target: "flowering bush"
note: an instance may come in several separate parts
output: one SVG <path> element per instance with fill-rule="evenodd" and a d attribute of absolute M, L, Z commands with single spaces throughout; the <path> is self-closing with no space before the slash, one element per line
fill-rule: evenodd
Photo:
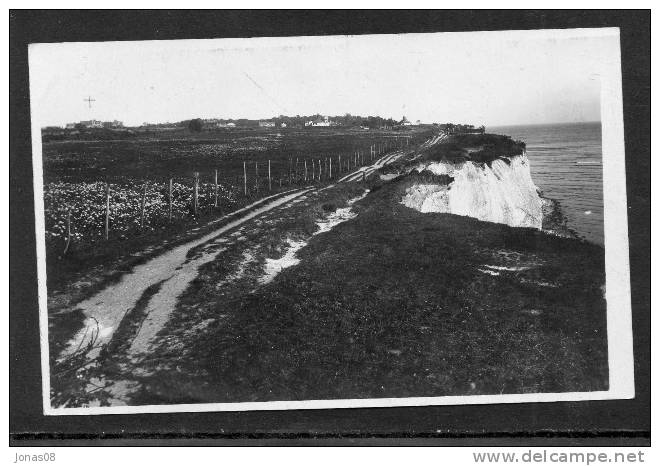
<path fill-rule="evenodd" d="M 47 242 L 66 240 L 66 230 L 67 216 L 70 211 L 71 217 L 71 241 L 95 241 L 104 238 L 106 199 L 106 184 L 102 182 L 51 182 L 44 186 L 45 229 Z M 109 230 L 112 237 L 124 238 L 127 234 L 141 230 L 141 220 L 142 197 L 145 183 L 141 181 L 124 181 L 110 184 L 110 205 Z M 142 231 L 147 231 L 165 227 L 169 221 L 168 183 L 146 182 L 144 225 Z M 172 188 L 172 222 L 194 217 L 192 184 L 185 184 L 174 182 Z M 198 192 L 198 213 L 214 207 L 214 184 L 200 182 Z M 233 187 L 221 184 L 218 188 L 218 206 L 224 209 L 230 208 L 238 202 L 238 191 Z"/>

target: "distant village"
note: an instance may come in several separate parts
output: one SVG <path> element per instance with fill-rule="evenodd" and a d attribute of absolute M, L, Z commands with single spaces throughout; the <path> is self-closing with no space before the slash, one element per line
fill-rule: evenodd
<path fill-rule="evenodd" d="M 145 122 L 138 126 L 129 127 L 124 125 L 122 121 L 103 121 L 94 119 L 68 123 L 64 127 L 49 126 L 42 129 L 47 130 L 57 130 L 106 129 L 149 128 L 165 130 L 170 129 L 178 129 L 188 126 L 191 121 L 201 122 L 202 129 L 249 127 L 282 128 L 293 127 L 303 128 L 308 127 L 355 126 L 360 126 L 365 128 L 407 126 L 414 125 L 405 116 L 399 121 L 390 118 L 386 119 L 372 116 L 367 117 L 353 116 L 349 114 L 334 117 L 317 114 L 310 116 L 300 116 L 290 117 L 282 115 L 273 118 L 260 120 L 240 119 L 220 119 L 216 118 L 187 120 L 171 123 L 153 123 Z M 418 120 L 416 124 L 422 123 Z"/>
<path fill-rule="evenodd" d="M 217 129 L 248 128 L 294 128 L 303 129 L 321 127 L 348 127 L 365 130 L 374 129 L 394 130 L 422 124 L 418 119 L 414 124 L 404 116 L 399 120 L 372 116 L 364 117 L 347 114 L 340 116 L 328 116 L 318 114 L 310 116 L 281 116 L 268 119 L 257 120 L 243 119 L 194 119 L 171 123 L 153 123 L 145 122 L 138 126 L 125 126 L 121 120 L 103 121 L 94 119 L 68 123 L 64 127 L 50 126 L 41 129 L 43 134 L 53 138 L 78 134 L 82 132 L 104 130 L 125 132 L 129 133 L 179 131 L 185 129 L 195 132 L 208 131 Z M 443 124 L 431 123 L 435 126 L 447 133 L 462 132 L 484 133 L 485 128 L 469 125 Z"/>

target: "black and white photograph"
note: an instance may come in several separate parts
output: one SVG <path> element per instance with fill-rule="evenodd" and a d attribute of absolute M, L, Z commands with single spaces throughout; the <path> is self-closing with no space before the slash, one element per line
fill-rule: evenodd
<path fill-rule="evenodd" d="M 619 39 L 617 28 L 262 38 L 30 44 L 29 61 L 44 413 L 48 415 L 404 406 L 624 399 L 634 397 Z"/>
<path fill-rule="evenodd" d="M 120 1 L 102 8 L 72 1 L 43 6 L 30 1 L 9 12 L 9 192 L 7 196 L 9 257 L 8 366 L 9 462 L 66 464 L 205 463 L 333 466 L 337 464 L 651 463 L 651 181 L 650 10 L 587 10 L 562 2 L 523 11 L 515 1 L 451 11 L 427 2 L 360 4 L 307 5 L 297 2 L 194 5 L 160 4 L 158 10 Z M 307 448 L 165 448 L 160 447 L 432 446 L 453 448 L 331 448 L 316 456 Z"/>

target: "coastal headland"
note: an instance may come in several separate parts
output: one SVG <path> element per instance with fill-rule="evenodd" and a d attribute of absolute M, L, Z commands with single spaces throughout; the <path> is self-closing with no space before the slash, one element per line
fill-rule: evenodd
<path fill-rule="evenodd" d="M 47 242 L 51 400 L 53 407 L 463 395 L 606 390 L 608 385 L 604 248 L 576 237 L 567 226 L 556 203 L 540 194 L 531 175 L 523 141 L 479 131 L 464 131 L 427 125 L 400 130 L 370 131 L 323 128 L 307 131 L 261 129 L 248 132 L 226 130 L 184 138 L 147 136 L 113 141 L 50 141 L 44 147 L 48 203 L 67 197 L 57 191 L 77 186 L 78 194 L 119 203 L 106 189 L 134 202 L 143 216 L 124 221 L 118 206 L 111 221 L 126 229 L 103 238 L 103 202 L 90 227 L 100 232 L 90 240 L 82 228 L 63 254 L 63 239 L 53 225 Z M 168 212 L 157 206 L 173 170 L 179 177 L 201 172 L 208 177 L 192 187 L 206 207 L 190 206 L 187 188 L 180 188 L 179 218 L 162 223 Z M 139 183 L 136 195 L 117 178 L 123 173 L 135 181 L 147 167 L 152 184 Z M 211 181 L 215 169 L 223 182 Z"/>

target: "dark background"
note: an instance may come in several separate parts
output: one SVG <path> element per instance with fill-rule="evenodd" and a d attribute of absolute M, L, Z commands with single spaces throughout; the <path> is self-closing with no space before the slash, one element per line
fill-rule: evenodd
<path fill-rule="evenodd" d="M 107 444 L 302 444 L 334 444 L 565 445 L 649 445 L 650 436 L 650 11 L 382 11 L 36 11 L 14 10 L 10 12 L 10 431 L 10 444 Z M 636 396 L 635 400 L 399 408 L 160 414 L 44 417 L 42 413 L 38 313 L 28 85 L 27 44 L 37 42 L 98 41 L 274 36 L 361 34 L 589 27 L 621 27 L 624 116 L 634 339 Z"/>

